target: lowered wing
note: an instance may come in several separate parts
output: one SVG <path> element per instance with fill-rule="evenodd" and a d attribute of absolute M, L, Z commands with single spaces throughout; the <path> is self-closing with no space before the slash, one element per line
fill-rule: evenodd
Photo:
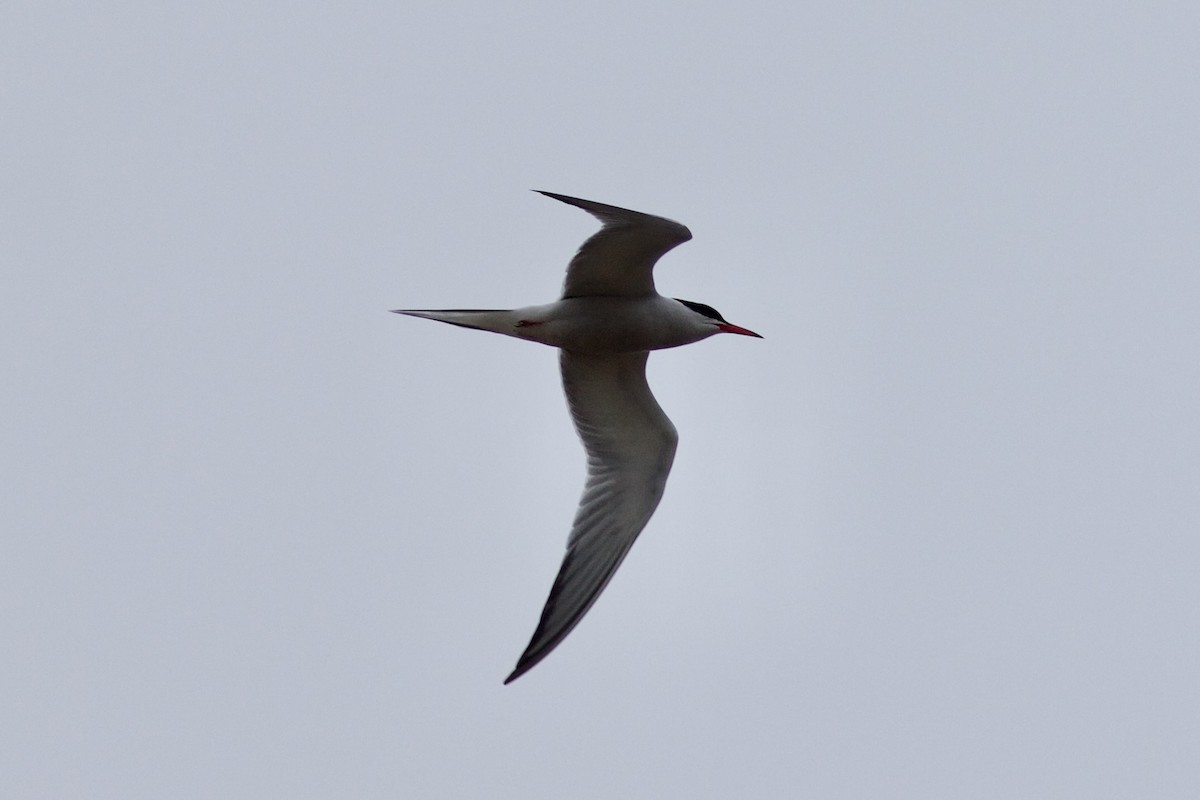
<path fill-rule="evenodd" d="M 545 658 L 570 632 L 598 598 L 654 512 L 662 496 L 675 453 L 678 433 L 651 393 L 644 373 L 648 352 L 598 356 L 561 352 L 561 366 L 564 388 L 573 420 L 587 453 L 588 477 L 567 544 L 567 551 L 531 641 L 505 684 L 513 681 Z"/>

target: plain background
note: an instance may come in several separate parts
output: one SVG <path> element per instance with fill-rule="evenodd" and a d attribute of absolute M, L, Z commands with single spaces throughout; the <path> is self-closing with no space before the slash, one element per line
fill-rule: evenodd
<path fill-rule="evenodd" d="M 2 259 L 0 465 L 0 795 L 6 798 L 763 797 L 860 798 L 1192 798 L 1200 796 L 1200 223 L 1200 11 L 1195 3 L 288 3 L 40 3 L 6 3 L 0 38 L 0 255 Z M 531 634 L 559 561 L 585 469 L 549 348 L 388 314 L 395 307 L 506 307 L 554 300 L 567 259 L 596 225 L 586 214 L 526 191 L 537 187 L 678 218 L 696 235 L 658 265 L 662 293 L 708 303 L 765 340 L 727 336 L 651 357 L 650 383 L 682 435 L 665 501 L 602 600 L 556 653 L 515 684 L 500 685 Z"/>

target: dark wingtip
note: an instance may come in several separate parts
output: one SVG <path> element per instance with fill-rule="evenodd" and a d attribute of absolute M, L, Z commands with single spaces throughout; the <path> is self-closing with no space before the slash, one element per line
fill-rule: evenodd
<path fill-rule="evenodd" d="M 536 654 L 533 651 L 533 639 L 530 644 L 522 654 L 519 659 L 515 667 L 508 677 L 504 681 L 504 685 L 508 685 L 529 671 L 545 658 L 553 648 L 539 650 Z"/>

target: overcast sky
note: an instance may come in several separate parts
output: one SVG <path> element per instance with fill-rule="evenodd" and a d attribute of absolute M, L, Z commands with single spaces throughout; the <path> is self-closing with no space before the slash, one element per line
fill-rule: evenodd
<path fill-rule="evenodd" d="M 55 3 L 7 3 L 0 32 L 0 252 L 4 273 L 0 334 L 0 796 L 7 798 L 1194 798 L 1200 795 L 1200 17 L 1196 3 L 661 3 Z M 682 437 L 664 502 L 600 601 L 558 651 L 510 687 L 501 685 L 531 635 L 559 562 L 585 470 L 548 347 L 388 314 L 388 308 L 510 307 L 554 300 L 566 263 L 595 221 L 530 190 L 536 187 L 677 218 L 696 236 L 658 264 L 662 293 L 707 303 L 767 338 L 721 337 L 650 358 L 649 381 Z"/>

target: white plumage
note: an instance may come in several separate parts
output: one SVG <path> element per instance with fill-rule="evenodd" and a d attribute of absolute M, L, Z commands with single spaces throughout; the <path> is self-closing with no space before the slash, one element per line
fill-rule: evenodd
<path fill-rule="evenodd" d="M 604 589 L 659 504 L 673 461 L 678 437 L 675 428 L 656 401 L 646 381 L 645 367 L 649 351 L 689 344 L 722 332 L 758 337 L 756 333 L 729 323 L 708 305 L 663 297 L 654 289 L 653 266 L 663 254 L 692 237 L 687 227 L 668 219 L 548 192 L 541 193 L 585 210 L 602 220 L 603 228 L 583 243 L 568 267 L 561 300 L 549 304 L 508 310 L 402 310 L 395 312 L 526 339 L 559 348 L 564 390 L 576 429 L 587 452 L 588 477 L 568 540 L 566 553 L 532 639 L 505 683 L 511 682 L 541 661 L 570 633 Z"/>

